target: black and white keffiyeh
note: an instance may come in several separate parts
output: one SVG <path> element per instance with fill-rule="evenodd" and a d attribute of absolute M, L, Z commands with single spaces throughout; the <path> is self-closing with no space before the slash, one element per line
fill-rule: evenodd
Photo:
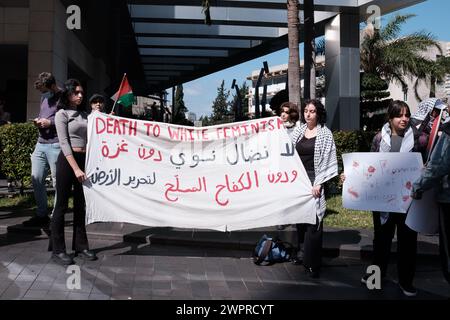
<path fill-rule="evenodd" d="M 317 125 L 317 133 L 314 152 L 314 164 L 315 178 L 314 185 L 320 185 L 334 177 L 338 174 L 338 166 L 336 152 L 336 148 L 332 132 L 325 126 Z M 319 200 L 317 198 L 316 214 L 321 221 L 325 213 L 326 207 L 325 195 L 322 188 L 322 194 Z M 306 123 L 296 128 L 291 137 L 292 142 L 296 145 L 304 136 L 307 127 Z"/>
<path fill-rule="evenodd" d="M 296 123 L 290 122 L 285 122 L 283 123 L 285 128 L 287 131 L 289 137 L 291 137 L 296 128 L 298 127 L 300 122 L 298 120 Z"/>
<path fill-rule="evenodd" d="M 423 121 L 428 114 L 432 111 L 438 99 L 436 98 L 429 98 L 420 102 L 417 108 L 417 111 L 410 117 L 421 121 Z"/>
<path fill-rule="evenodd" d="M 421 123 L 420 127 L 416 127 L 421 131 L 426 128 L 430 132 L 433 126 L 434 118 L 431 114 L 431 113 L 433 109 L 440 100 L 436 98 L 429 98 L 419 103 L 417 110 L 410 118 L 415 119 L 421 122 Z"/>

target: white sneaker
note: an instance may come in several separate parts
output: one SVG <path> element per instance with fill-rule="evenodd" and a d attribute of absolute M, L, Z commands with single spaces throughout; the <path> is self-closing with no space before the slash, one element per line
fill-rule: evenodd
<path fill-rule="evenodd" d="M 399 284 L 400 289 L 402 290 L 403 294 L 409 297 L 413 297 L 417 295 L 417 290 L 411 285 L 407 286 L 403 286 Z"/>
<path fill-rule="evenodd" d="M 367 284 L 367 282 L 368 278 L 373 274 L 365 274 L 361 279 L 361 283 L 363 284 Z"/>

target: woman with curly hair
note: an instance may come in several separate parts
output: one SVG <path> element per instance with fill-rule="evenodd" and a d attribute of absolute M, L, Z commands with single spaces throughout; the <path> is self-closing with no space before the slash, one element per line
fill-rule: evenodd
<path fill-rule="evenodd" d="M 317 279 L 320 275 L 323 227 L 323 219 L 326 209 L 326 205 L 323 184 L 338 174 L 338 167 L 336 153 L 336 147 L 332 133 L 326 126 L 326 111 L 324 106 L 319 100 L 313 99 L 305 102 L 302 107 L 300 113 L 303 124 L 295 129 L 291 137 L 312 185 L 311 193 L 316 200 L 315 215 L 316 213 L 316 224 L 296 224 L 298 240 L 297 255 L 293 260 L 294 265 L 303 263 L 307 273 L 312 277 Z"/>

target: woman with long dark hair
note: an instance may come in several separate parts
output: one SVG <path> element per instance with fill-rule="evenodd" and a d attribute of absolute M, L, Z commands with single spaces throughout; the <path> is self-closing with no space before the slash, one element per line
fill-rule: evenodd
<path fill-rule="evenodd" d="M 415 296 L 417 292 L 413 285 L 413 281 L 415 272 L 417 248 L 417 233 L 408 227 L 405 222 L 407 215 L 403 213 L 383 212 L 373 212 L 374 235 L 373 244 L 373 259 L 372 264 L 380 267 L 382 277 L 386 276 L 392 241 L 397 228 L 397 246 L 398 260 L 397 264 L 399 285 L 403 293 L 407 296 Z M 397 100 L 392 102 L 389 107 L 387 113 L 387 120 L 380 132 L 377 133 L 373 140 L 371 148 L 371 152 L 421 152 L 424 157 L 426 147 L 426 135 L 419 133 L 417 129 L 411 125 L 410 119 L 411 115 L 409 107 L 405 102 Z M 366 283 L 371 274 L 367 274 L 362 277 L 361 282 Z"/>
<path fill-rule="evenodd" d="M 338 174 L 338 169 L 336 153 L 336 148 L 333 136 L 331 132 L 326 126 L 326 110 L 322 103 L 318 100 L 313 99 L 305 102 L 302 106 L 300 115 L 303 124 L 295 129 L 292 134 L 291 139 L 294 144 L 307 173 L 312 185 L 311 193 L 316 200 L 316 224 L 296 224 L 298 238 L 297 255 L 293 260 L 294 265 L 303 263 L 307 273 L 312 277 L 317 279 L 320 275 L 323 227 L 323 219 L 326 208 L 326 204 L 323 186 L 325 182 L 329 180 Z"/>
<path fill-rule="evenodd" d="M 73 204 L 74 208 L 73 221 L 73 231 L 72 250 L 78 255 L 88 260 L 95 260 L 96 256 L 94 252 L 89 250 L 88 241 L 86 233 L 85 218 L 85 201 L 82 184 L 87 178 L 84 170 L 86 153 L 87 135 L 87 113 L 83 110 L 82 105 L 84 94 L 83 88 L 78 80 L 74 79 L 70 79 L 66 81 L 55 118 L 55 124 L 61 148 L 61 152 L 58 158 L 56 166 L 56 184 L 57 198 L 52 218 L 51 224 L 52 258 L 57 262 L 66 265 L 74 263 L 72 256 L 67 254 L 66 249 L 64 231 L 65 220 L 64 216 L 67 210 L 69 198 L 73 187 Z"/>

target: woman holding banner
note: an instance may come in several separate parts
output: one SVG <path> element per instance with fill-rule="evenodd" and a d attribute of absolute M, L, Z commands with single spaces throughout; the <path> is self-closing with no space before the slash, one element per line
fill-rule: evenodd
<path fill-rule="evenodd" d="M 413 285 L 413 280 L 415 271 L 417 248 L 417 233 L 411 229 L 405 224 L 406 214 L 402 213 L 384 212 L 373 212 L 374 235 L 373 244 L 373 264 L 379 266 L 382 278 L 386 276 L 387 269 L 393 236 L 397 227 L 397 245 L 398 261 L 397 265 L 400 290 L 407 296 L 415 296 L 417 292 Z M 402 101 L 392 101 L 388 109 L 387 116 L 388 120 L 380 131 L 376 135 L 373 140 L 371 148 L 371 152 L 421 152 L 424 158 L 426 148 L 427 138 L 424 133 L 420 134 L 416 128 L 410 124 L 411 113 L 408 105 Z M 371 274 L 367 274 L 362 277 L 361 282 L 366 283 Z"/>
<path fill-rule="evenodd" d="M 61 264 L 68 265 L 74 263 L 72 257 L 66 253 L 64 230 L 65 222 L 64 216 L 67 209 L 69 197 L 74 186 L 74 197 L 73 204 L 74 208 L 73 223 L 73 233 L 72 250 L 75 250 L 75 255 L 79 255 L 88 260 L 96 260 L 96 254 L 89 250 L 85 223 L 85 201 L 82 184 L 87 179 L 84 169 L 86 155 L 87 133 L 87 113 L 81 108 L 84 95 L 83 89 L 79 81 L 75 79 L 69 79 L 66 83 L 55 118 L 55 124 L 61 148 L 61 152 L 56 163 L 56 191 L 58 195 L 52 217 L 51 225 L 52 259 Z"/>
<path fill-rule="evenodd" d="M 295 129 L 291 137 L 294 144 L 307 173 L 312 185 L 312 194 L 316 201 L 316 222 L 314 225 L 310 224 L 296 224 L 298 238 L 297 257 L 292 260 L 294 264 L 303 264 L 307 272 L 311 277 L 316 278 L 320 277 L 323 225 L 323 219 L 326 209 L 326 205 L 323 184 L 338 174 L 338 169 L 336 153 L 336 148 L 331 131 L 325 126 L 326 118 L 326 111 L 322 103 L 318 100 L 313 99 L 305 102 L 301 109 L 301 117 L 303 124 Z"/>

